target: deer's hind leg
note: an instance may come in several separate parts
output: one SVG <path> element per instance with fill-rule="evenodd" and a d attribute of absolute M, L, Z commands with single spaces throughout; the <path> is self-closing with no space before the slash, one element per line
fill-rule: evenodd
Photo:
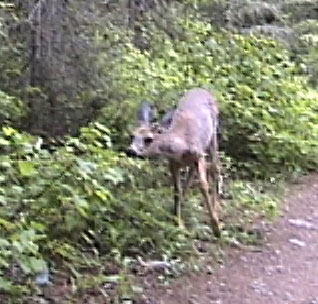
<path fill-rule="evenodd" d="M 187 173 L 184 187 L 183 192 L 183 197 L 184 199 L 188 191 L 192 184 L 194 178 L 195 170 L 196 169 L 194 165 L 191 165 L 189 168 L 188 172 Z"/>
<path fill-rule="evenodd" d="M 209 180 L 209 184 L 211 185 L 211 189 L 212 195 L 216 205 L 216 209 L 218 213 L 221 213 L 221 207 L 218 198 L 222 193 L 223 183 L 221 169 L 221 164 L 218 153 L 218 144 L 216 134 L 214 134 L 209 149 L 209 153 L 210 164 L 208 176 Z"/>
<path fill-rule="evenodd" d="M 205 157 L 200 157 L 198 161 L 198 173 L 200 184 L 202 194 L 204 198 L 205 203 L 209 213 L 211 224 L 212 229 L 214 233 L 219 238 L 221 234 L 220 230 L 219 221 L 216 210 L 217 208 L 217 201 L 216 196 L 212 195 L 212 200 L 209 191 L 209 185 L 207 177 L 207 166 Z"/>

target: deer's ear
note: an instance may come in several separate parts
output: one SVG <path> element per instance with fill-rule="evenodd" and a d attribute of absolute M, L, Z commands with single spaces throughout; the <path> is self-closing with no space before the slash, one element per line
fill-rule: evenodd
<path fill-rule="evenodd" d="M 143 124 L 148 125 L 154 121 L 156 119 L 157 115 L 157 111 L 155 107 L 152 103 L 148 102 L 144 102 L 141 106 L 138 112 L 138 120 L 140 124 Z"/>
<path fill-rule="evenodd" d="M 172 109 L 168 111 L 163 117 L 159 123 L 160 124 L 162 128 L 167 129 L 171 126 L 175 113 L 176 110 L 174 109 Z"/>

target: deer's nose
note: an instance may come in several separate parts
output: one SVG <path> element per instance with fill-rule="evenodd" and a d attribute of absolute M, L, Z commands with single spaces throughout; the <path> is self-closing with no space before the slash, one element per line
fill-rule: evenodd
<path fill-rule="evenodd" d="M 132 156 L 137 156 L 137 154 L 135 150 L 131 148 L 128 148 L 126 151 L 126 155 L 129 156 L 134 157 Z"/>

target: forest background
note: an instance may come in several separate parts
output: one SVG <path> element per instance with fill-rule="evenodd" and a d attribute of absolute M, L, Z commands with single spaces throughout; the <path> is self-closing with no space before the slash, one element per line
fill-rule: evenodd
<path fill-rule="evenodd" d="M 278 215 L 282 181 L 316 169 L 318 157 L 318 1 L 303 0 L 269 1 L 233 0 L 30 0 L 0 0 L 0 288 L 3 299 L 9 303 L 39 303 L 46 298 L 42 285 L 54 285 L 62 276 L 69 287 L 62 297 L 78 298 L 92 290 L 105 300 L 126 298 L 132 299 L 142 292 L 132 273 L 139 261 L 151 259 L 169 262 L 173 268 L 158 276 L 158 281 L 164 285 L 172 278 L 201 268 L 198 252 L 204 243 L 206 256 L 213 255 L 218 260 L 224 244 L 236 242 L 247 244 L 258 242 L 260 237 L 253 227 L 254 221 Z M 214 91 L 221 106 L 222 131 L 221 136 L 221 156 L 225 181 L 222 241 L 216 242 L 206 222 L 206 216 L 196 189 L 192 190 L 183 214 L 188 229 L 182 230 L 175 227 L 172 214 L 172 192 L 166 166 L 162 163 L 128 158 L 124 153 L 132 130 L 136 125 L 136 111 L 143 101 L 150 100 L 156 105 L 160 116 L 175 105 L 186 90 L 195 87 L 203 87 Z"/>

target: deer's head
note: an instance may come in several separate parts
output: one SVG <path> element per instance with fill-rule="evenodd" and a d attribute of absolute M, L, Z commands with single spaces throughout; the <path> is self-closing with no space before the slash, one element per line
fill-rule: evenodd
<path fill-rule="evenodd" d="M 145 155 L 146 150 L 150 147 L 154 140 L 156 136 L 162 133 L 166 130 L 168 130 L 172 122 L 173 117 L 175 110 L 171 110 L 164 116 L 160 122 L 155 122 L 156 113 L 156 109 L 152 105 L 148 103 L 144 103 L 141 108 L 138 112 L 138 126 L 133 132 L 131 138 L 131 143 L 128 149 L 127 154 L 131 156 L 137 156 L 141 157 Z"/>

